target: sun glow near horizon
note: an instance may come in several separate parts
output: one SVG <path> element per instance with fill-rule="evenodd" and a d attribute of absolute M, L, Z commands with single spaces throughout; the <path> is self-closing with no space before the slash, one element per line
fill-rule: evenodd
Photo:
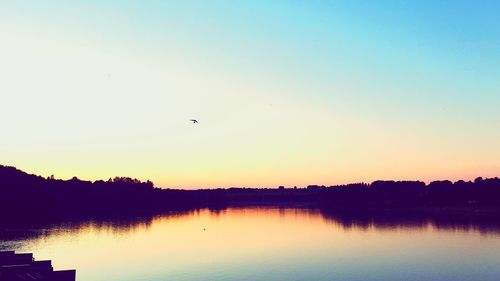
<path fill-rule="evenodd" d="M 500 123 L 500 86 L 497 78 L 500 73 L 500 56 L 494 49 L 500 44 L 499 21 L 487 3 L 455 3 L 453 8 L 425 1 L 406 5 L 384 2 L 366 9 L 341 2 L 324 6 L 314 2 L 300 4 L 293 1 L 234 3 L 215 1 L 210 4 L 196 1 L 188 3 L 147 1 L 143 6 L 137 1 L 100 3 L 96 1 L 78 2 L 70 5 L 52 1 L 34 1 L 24 6 L 14 2 L 0 4 L 0 92 L 2 96 L 0 152 L 3 164 L 12 165 L 31 173 L 67 178 L 74 176 L 91 180 L 128 176 L 151 180 L 159 187 L 195 188 L 240 186 L 269 187 L 280 185 L 336 184 L 384 179 L 472 179 L 478 176 L 491 177 L 500 175 L 500 131 L 494 129 Z M 188 122 L 198 118 L 199 124 Z"/>

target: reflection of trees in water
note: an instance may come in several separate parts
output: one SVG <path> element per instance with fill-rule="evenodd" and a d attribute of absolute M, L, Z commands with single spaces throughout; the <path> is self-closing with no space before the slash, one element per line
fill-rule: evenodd
<path fill-rule="evenodd" d="M 455 231 L 478 231 L 482 233 L 500 233 L 500 221 L 494 216 L 479 215 L 462 210 L 455 210 L 423 209 L 421 210 L 363 210 L 354 212 L 345 210 L 321 210 L 321 213 L 325 220 L 336 223 L 347 229 L 355 228 L 367 230 L 371 228 L 386 229 L 424 229 L 430 226 L 438 230 Z"/>
<path fill-rule="evenodd" d="M 497 218 L 495 213 L 480 214 L 474 213 L 466 209 L 432 209 L 382 210 L 365 210 L 355 211 L 343 209 L 299 208 L 282 206 L 256 206 L 252 205 L 247 207 L 242 206 L 225 208 L 210 209 L 210 216 L 218 217 L 230 211 L 232 212 L 261 211 L 265 212 L 272 211 L 277 212 L 280 216 L 293 215 L 298 215 L 310 217 L 316 217 L 321 216 L 328 223 L 333 223 L 338 224 L 344 228 L 349 229 L 355 228 L 367 230 L 371 228 L 385 229 L 389 230 L 394 229 L 424 229 L 431 226 L 435 229 L 449 231 L 478 231 L 482 233 L 496 233 L 500 234 L 500 222 Z M 262 213 L 262 220 L 266 219 L 265 213 Z"/>
<path fill-rule="evenodd" d="M 36 219 L 32 220 L 18 221 L 2 221 L 0 224 L 0 250 L 5 249 L 7 244 L 15 246 L 8 247 L 15 249 L 18 241 L 22 241 L 23 244 L 27 242 L 42 238 L 64 234 L 71 234 L 77 235 L 80 233 L 87 231 L 106 232 L 118 235 L 122 235 L 140 230 L 146 230 L 150 228 L 154 221 L 158 219 L 165 220 L 170 220 L 193 214 L 197 210 L 190 210 L 188 211 L 176 211 L 152 215 L 147 215 L 131 217 L 122 216 L 108 217 L 94 217 L 74 219 L 62 221 L 52 220 L 40 220 Z"/>
<path fill-rule="evenodd" d="M 260 207 L 254 207 L 248 208 L 243 207 L 231 208 L 196 209 L 131 217 L 122 216 L 108 217 L 98 217 L 75 219 L 63 221 L 49 220 L 26 220 L 22 222 L 16 221 L 9 222 L 5 221 L 0 221 L 0 250 L 21 248 L 24 244 L 37 239 L 64 234 L 76 235 L 86 231 L 108 232 L 117 235 L 121 235 L 141 230 L 148 230 L 155 221 L 174 220 L 186 216 L 199 215 L 201 211 L 208 210 L 210 216 L 218 217 L 230 211 L 239 212 L 244 212 L 250 209 L 260 211 L 276 211 L 280 216 L 300 214 L 313 217 L 322 216 L 327 223 L 335 223 L 347 229 L 357 229 L 366 230 L 374 228 L 383 230 L 402 229 L 425 229 L 431 226 L 435 229 L 449 231 L 478 231 L 484 234 L 493 233 L 500 234 L 500 222 L 493 216 L 480 215 L 457 211 L 453 212 L 440 210 L 366 210 L 354 212 L 350 210 L 331 210 L 314 208 Z M 267 219 L 264 212 L 261 219 Z"/>

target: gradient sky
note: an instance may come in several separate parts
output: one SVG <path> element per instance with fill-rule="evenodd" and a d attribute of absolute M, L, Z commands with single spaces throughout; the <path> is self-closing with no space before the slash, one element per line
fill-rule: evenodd
<path fill-rule="evenodd" d="M 61 178 L 104 179 L 119 175 L 153 180 L 160 187 L 301 186 L 309 184 L 334 184 L 385 179 L 451 179 L 500 176 L 500 1 L 145 1 L 0 1 L 0 162 L 33 173 Z M 193 117 L 200 121 L 195 125 L 189 122 Z"/>

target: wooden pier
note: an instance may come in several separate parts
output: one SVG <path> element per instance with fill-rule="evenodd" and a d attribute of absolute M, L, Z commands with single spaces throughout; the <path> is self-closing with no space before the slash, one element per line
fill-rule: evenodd
<path fill-rule="evenodd" d="M 0 251 L 0 281 L 30 281 L 34 280 L 53 281 L 76 281 L 76 270 L 68 270 L 54 271 L 50 260 L 35 261 L 32 253 L 16 253 L 13 251 Z"/>

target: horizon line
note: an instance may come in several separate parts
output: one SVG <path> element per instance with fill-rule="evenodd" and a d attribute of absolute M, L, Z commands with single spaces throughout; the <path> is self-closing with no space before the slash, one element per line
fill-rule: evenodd
<path fill-rule="evenodd" d="M 445 179 L 436 179 L 427 181 L 418 179 L 382 179 L 382 178 L 371 181 L 361 181 L 329 185 L 321 184 L 309 184 L 305 186 L 293 185 L 256 186 L 240 186 L 218 187 L 198 187 L 190 188 L 157 186 L 153 181 L 147 179 L 140 182 L 149 182 L 153 183 L 153 187 L 155 188 L 167 190 L 206 190 L 229 189 L 275 189 L 279 188 L 290 189 L 306 189 L 309 187 L 318 187 L 323 188 L 334 187 L 338 187 L 361 184 L 371 185 L 372 184 L 379 181 L 386 182 L 423 182 L 426 186 L 433 182 L 448 181 L 452 183 L 456 183 L 461 181 L 466 182 L 474 182 L 478 180 L 489 179 L 498 179 L 498 176 L 492 177 L 486 177 L 478 176 L 473 179 L 463 179 L 463 178 L 455 180 Z M 82 179 L 76 176 L 67 179 L 59 178 L 55 178 L 53 174 L 47 177 L 40 175 L 27 172 L 15 166 L 0 164 L 0 168 L 12 168 L 26 174 L 47 179 L 64 181 L 77 180 L 85 182 L 90 182 L 92 183 L 102 181 L 106 182 L 119 177 L 137 180 L 139 179 L 129 176 L 117 176 L 110 178 L 107 180 L 102 179 L 90 180 Z"/>

